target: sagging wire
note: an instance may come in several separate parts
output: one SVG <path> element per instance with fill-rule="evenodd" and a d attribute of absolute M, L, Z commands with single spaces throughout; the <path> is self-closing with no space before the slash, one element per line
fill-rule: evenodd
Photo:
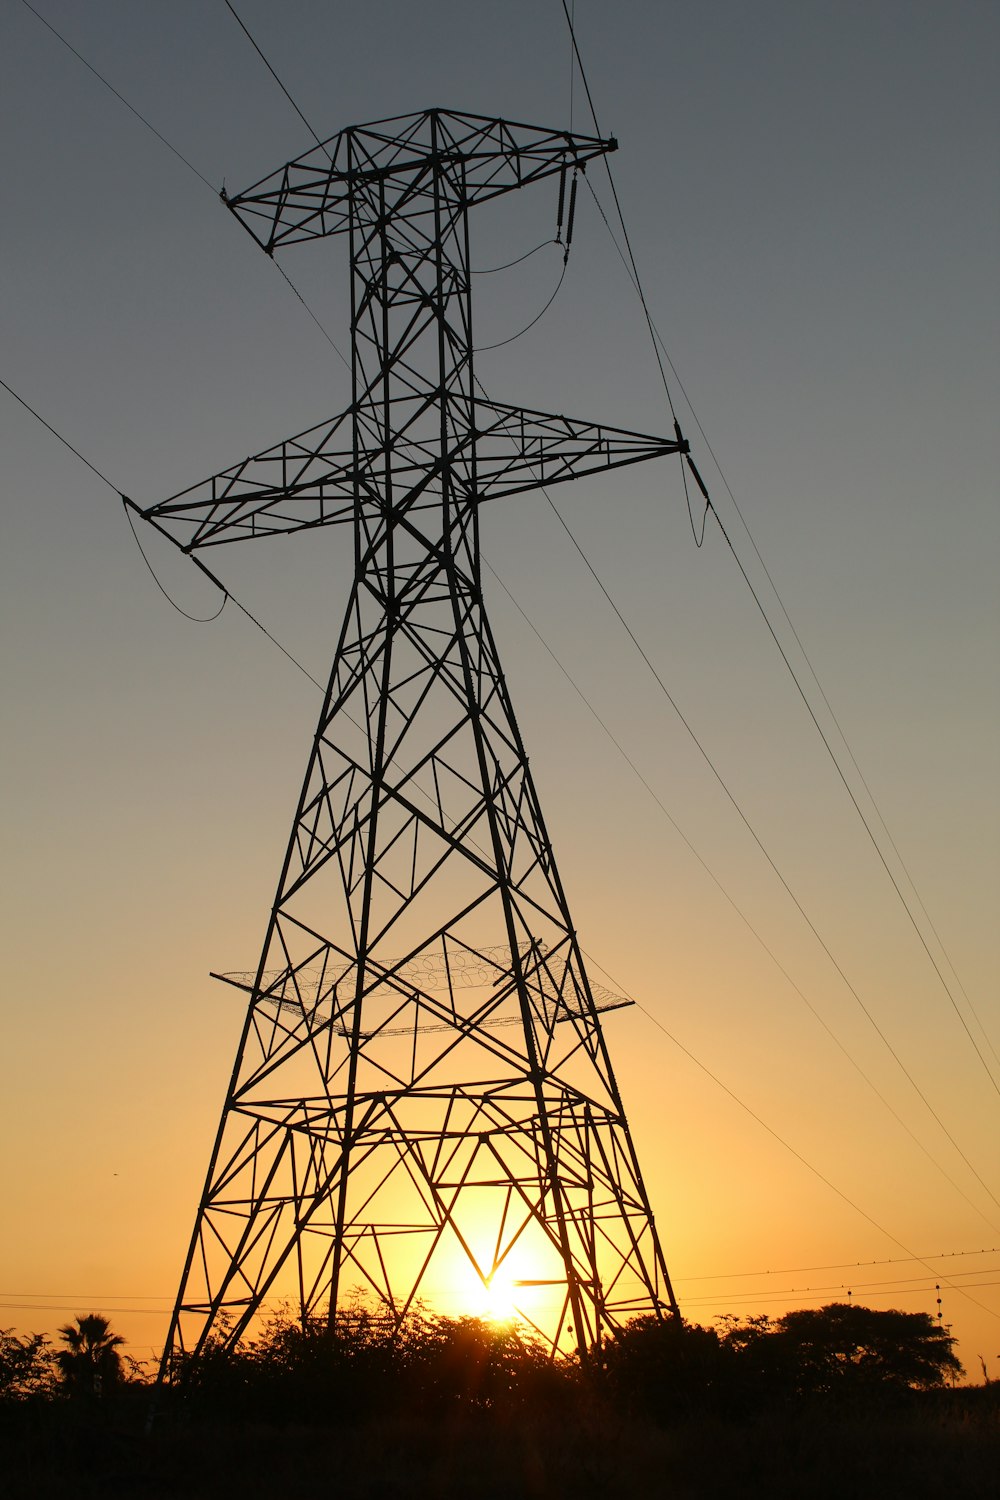
<path fill-rule="evenodd" d="M 567 266 L 564 258 L 563 266 L 555 288 L 542 308 L 529 323 L 514 334 L 502 340 L 489 344 L 476 346 L 475 350 L 476 354 L 497 349 L 508 345 L 528 333 L 541 319 L 551 306 L 559 292 L 565 278 Z"/>
<path fill-rule="evenodd" d="M 141 510 L 127 495 L 121 494 L 124 512 L 137 547 L 149 573 L 160 592 L 177 612 L 194 623 L 209 623 L 219 618 L 230 597 L 228 590 L 209 571 L 198 559 L 190 555 L 190 560 L 196 564 L 222 593 L 222 599 L 218 609 L 211 616 L 199 617 L 191 614 L 180 606 L 167 590 L 158 576 L 143 546 L 132 519 L 132 511 L 142 516 Z"/>
<path fill-rule="evenodd" d="M 544 305 L 531 321 L 516 333 L 502 340 L 489 344 L 476 346 L 476 353 L 488 352 L 506 346 L 528 333 L 541 319 L 552 305 L 561 289 L 566 274 L 573 235 L 579 174 L 584 169 L 578 166 L 574 168 L 570 185 L 568 213 L 565 213 L 565 240 L 563 234 L 567 170 L 565 165 L 560 173 L 556 236 L 553 241 L 546 241 L 535 249 L 542 249 L 544 244 L 554 243 L 563 245 L 563 263 L 561 272 L 555 288 Z M 515 265 L 536 251 L 529 251 L 527 255 L 507 264 Z M 499 270 L 507 268 L 502 266 L 493 269 Z"/>
<path fill-rule="evenodd" d="M 190 558 L 223 594 L 222 601 L 217 611 L 209 617 L 197 617 L 184 610 L 171 596 L 158 577 L 142 545 L 131 518 L 130 510 L 142 515 L 141 510 L 114 484 L 112 480 L 87 458 L 75 446 L 4 380 L 0 377 L 0 385 L 66 448 L 121 499 L 133 537 L 148 570 L 159 590 L 177 612 L 194 623 L 209 623 L 220 616 L 230 595 L 228 591 L 212 573 L 195 557 Z"/>
<path fill-rule="evenodd" d="M 133 535 L 147 568 L 161 592 L 176 611 L 194 623 L 210 623 L 219 618 L 227 602 L 231 601 L 282 653 L 287 659 L 323 693 L 325 687 L 308 670 L 217 577 L 201 560 L 190 552 L 185 554 L 223 596 L 219 609 L 209 617 L 197 617 L 184 610 L 170 595 L 157 576 L 143 548 L 134 526 L 130 512 L 134 512 L 146 520 L 141 508 L 115 485 L 113 481 L 88 459 L 61 433 L 4 380 L 0 377 L 0 385 L 44 427 L 110 489 L 122 502 Z"/>
<path fill-rule="evenodd" d="M 496 266 L 483 268 L 470 268 L 470 274 L 477 275 L 494 274 L 515 267 L 549 246 L 561 243 L 558 234 L 556 237 L 542 241 L 532 249 L 512 260 Z"/>
<path fill-rule="evenodd" d="M 198 623 L 207 623 L 218 618 L 227 602 L 231 601 L 257 629 L 261 631 L 282 654 L 321 692 L 325 692 L 324 686 L 220 580 L 193 551 L 184 549 L 184 554 L 224 596 L 219 609 L 214 615 L 202 619 L 189 615 L 174 602 L 160 583 L 141 546 L 129 513 L 133 511 L 162 534 L 167 535 L 155 522 L 151 522 L 138 505 L 126 495 L 121 495 L 130 524 L 147 566 L 161 591 L 179 612 Z M 175 543 L 168 535 L 168 540 Z"/>
<path fill-rule="evenodd" d="M 685 482 L 685 497 L 687 501 L 687 511 L 696 548 L 700 550 L 704 543 L 709 512 L 714 510 L 710 496 L 698 469 L 688 452 L 683 456 L 694 480 L 704 499 L 705 504 L 701 522 L 700 536 L 696 530 L 694 516 L 692 512 L 688 490 Z M 680 427 L 675 423 L 675 428 L 680 441 Z"/>

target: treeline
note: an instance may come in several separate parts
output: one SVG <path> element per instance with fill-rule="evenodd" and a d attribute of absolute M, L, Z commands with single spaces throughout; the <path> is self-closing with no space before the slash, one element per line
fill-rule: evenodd
<path fill-rule="evenodd" d="M 699 1415 L 736 1418 L 762 1410 L 816 1402 L 831 1407 L 877 1408 L 955 1383 L 963 1372 L 951 1336 L 926 1313 L 874 1310 L 853 1304 L 832 1304 L 821 1309 L 795 1311 L 778 1318 L 720 1319 L 718 1329 L 649 1318 L 635 1320 L 589 1359 L 551 1361 L 545 1348 L 521 1327 L 469 1318 L 447 1319 L 417 1311 L 398 1327 L 362 1305 L 341 1316 L 333 1327 L 276 1316 L 254 1337 L 232 1350 L 219 1339 L 198 1358 L 179 1362 L 158 1401 L 162 1411 L 200 1420 L 324 1425 L 355 1422 L 375 1411 L 433 1422 L 451 1414 L 559 1416 L 598 1408 L 627 1417 L 669 1423 Z M 60 1329 L 58 1348 L 42 1336 L 0 1331 L 0 1404 L 69 1402 L 94 1411 L 149 1401 L 155 1376 L 122 1355 L 122 1341 L 102 1316 L 91 1313 Z"/>
<path fill-rule="evenodd" d="M 156 1393 L 154 1371 L 134 1365 L 105 1318 L 89 1314 L 62 1329 L 55 1345 L 39 1335 L 0 1334 L 0 1493 L 8 1500 L 106 1500 L 115 1495 L 163 1500 L 212 1500 L 238 1493 L 242 1500 L 470 1500 L 601 1500 L 631 1494 L 675 1500 L 881 1500 L 898 1494 L 914 1500 L 992 1496 L 1000 1460 L 1000 1384 L 947 1389 L 961 1374 L 950 1337 L 927 1316 L 834 1305 L 778 1318 L 723 1319 L 715 1329 L 637 1319 L 590 1359 L 551 1361 L 540 1344 L 513 1325 L 414 1314 L 398 1331 L 363 1306 L 329 1328 L 278 1317 L 234 1351 L 220 1343 L 175 1368 L 170 1386 Z"/>

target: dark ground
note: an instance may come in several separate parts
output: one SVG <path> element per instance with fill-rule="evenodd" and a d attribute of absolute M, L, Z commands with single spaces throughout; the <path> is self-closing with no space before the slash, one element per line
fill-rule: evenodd
<path fill-rule="evenodd" d="M 1000 1488 L 1000 1386 L 928 1393 L 907 1410 L 879 1416 L 832 1414 L 803 1409 L 729 1420 L 698 1417 L 669 1424 L 617 1418 L 603 1410 L 540 1421 L 528 1417 L 450 1416 L 434 1424 L 385 1420 L 323 1428 L 164 1421 L 146 1438 L 139 1409 L 96 1420 L 56 1407 L 7 1413 L 0 1432 L 0 1492 L 10 1500 L 94 1500 L 120 1496 L 143 1500 L 199 1500 L 240 1495 L 241 1500 L 323 1500 L 326 1496 L 359 1500 L 501 1500 L 580 1500 L 662 1496 L 674 1500 L 875 1500 L 995 1500 Z"/>

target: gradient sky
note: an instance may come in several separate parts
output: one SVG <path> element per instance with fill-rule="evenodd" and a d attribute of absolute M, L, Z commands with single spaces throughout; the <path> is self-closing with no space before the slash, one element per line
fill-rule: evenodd
<path fill-rule="evenodd" d="M 935 1280 L 970 1376 L 1000 1373 L 999 1097 L 896 896 L 716 526 L 696 550 L 676 465 L 666 462 L 560 488 L 552 496 L 775 863 L 856 992 L 856 999 L 782 888 L 540 494 L 499 502 L 483 516 L 484 554 L 656 794 L 664 814 L 498 585 L 487 598 L 563 878 L 594 977 L 644 1007 L 608 1017 L 608 1037 L 682 1310 L 695 1321 L 843 1299 L 935 1312 Z M 576 1 L 578 37 L 601 126 L 621 141 L 612 166 L 653 316 L 945 950 L 909 896 L 968 1027 L 998 1078 L 998 529 L 993 457 L 997 379 L 997 8 L 983 0 L 698 0 Z M 145 570 L 114 494 L 0 389 L 3 452 L 4 1066 L 0 1325 L 51 1330 L 76 1312 L 105 1311 L 143 1358 L 162 1340 L 239 1034 L 239 1005 L 207 972 L 255 965 L 318 706 L 316 690 L 233 608 L 200 627 L 172 612 Z M 0 18 L 0 97 L 6 197 L 0 374 L 119 488 L 147 505 L 344 407 L 347 373 L 279 275 L 210 192 L 17 0 Z M 435 105 L 563 128 L 571 124 L 570 53 L 559 0 L 242 4 L 236 7 L 318 133 Z M 214 185 L 240 190 L 308 148 L 312 139 L 222 3 L 38 0 L 37 8 Z M 672 427 L 640 309 L 592 201 L 582 194 L 564 287 L 538 327 L 477 365 L 493 397 L 656 433 Z M 228 550 L 210 559 L 236 593 L 316 676 L 325 677 L 345 599 L 344 534 Z M 478 283 L 478 342 L 494 343 L 531 321 L 559 279 L 558 250 Z M 474 264 L 497 265 L 552 235 L 555 194 L 543 185 L 473 216 Z M 282 262 L 346 350 L 347 251 L 329 240 Z M 766 599 L 766 579 L 684 402 L 680 417 L 742 563 Z M 190 564 L 155 544 L 149 552 L 164 584 L 191 613 L 211 614 L 218 600 Z M 917 1083 L 922 1101 L 863 1012 L 863 1005 Z M 767 610 L 790 655 L 796 647 L 772 598 Z M 578 78 L 571 122 L 592 127 Z"/>

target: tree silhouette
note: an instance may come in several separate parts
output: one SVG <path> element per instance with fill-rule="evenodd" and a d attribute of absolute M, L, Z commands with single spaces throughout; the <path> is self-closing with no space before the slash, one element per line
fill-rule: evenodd
<path fill-rule="evenodd" d="M 92 1313 L 58 1329 L 59 1335 L 67 1347 L 56 1351 L 55 1357 L 63 1382 L 70 1393 L 99 1399 L 108 1395 L 121 1378 L 121 1358 L 118 1351 L 125 1341 L 122 1337 L 112 1333 L 109 1321 L 101 1315 Z"/>
<path fill-rule="evenodd" d="M 754 1390 L 760 1395 L 849 1398 L 864 1400 L 877 1395 L 939 1388 L 961 1376 L 964 1370 L 954 1352 L 955 1339 L 926 1312 L 909 1313 L 894 1309 L 872 1309 L 856 1303 L 833 1303 L 817 1309 L 794 1310 L 775 1320 L 762 1316 L 741 1320 L 731 1316 L 722 1319 L 721 1348 L 732 1357 L 734 1377 L 745 1393 Z"/>
<path fill-rule="evenodd" d="M 36 1333 L 19 1336 L 11 1329 L 0 1329 L 0 1403 L 49 1396 L 53 1383 L 52 1352 L 44 1335 Z"/>
<path fill-rule="evenodd" d="M 614 1402 L 628 1409 L 667 1419 L 691 1414 L 712 1407 L 720 1394 L 720 1381 L 725 1374 L 719 1336 L 715 1330 L 675 1320 L 662 1320 L 647 1316 L 631 1320 L 603 1350 L 602 1366 L 608 1389 Z"/>
<path fill-rule="evenodd" d="M 785 1314 L 778 1322 L 776 1335 L 786 1347 L 789 1366 L 796 1371 L 800 1390 L 809 1394 L 858 1393 L 877 1389 L 918 1390 L 937 1389 L 964 1372 L 954 1352 L 955 1339 L 926 1312 L 906 1312 L 894 1309 L 876 1310 L 857 1304 L 834 1303 L 819 1309 L 804 1309 Z"/>
<path fill-rule="evenodd" d="M 775 1320 L 764 1314 L 743 1319 L 730 1315 L 720 1319 L 719 1331 L 677 1322 L 640 1318 L 627 1325 L 604 1350 L 603 1370 L 613 1402 L 667 1421 L 697 1412 L 738 1413 L 807 1400 L 845 1403 L 872 1409 L 915 1392 L 938 1389 L 962 1376 L 962 1367 L 954 1352 L 955 1339 L 928 1314 L 834 1303 L 821 1308 L 792 1311 Z"/>

